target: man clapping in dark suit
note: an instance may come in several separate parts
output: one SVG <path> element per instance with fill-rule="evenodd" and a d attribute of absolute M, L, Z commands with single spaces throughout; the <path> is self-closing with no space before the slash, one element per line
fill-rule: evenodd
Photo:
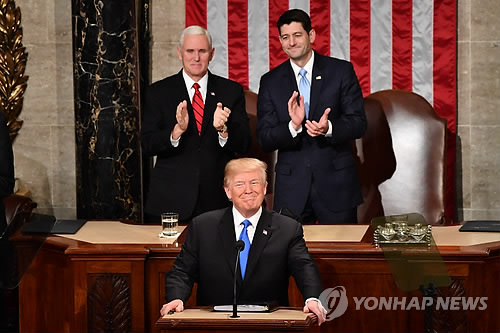
<path fill-rule="evenodd" d="M 157 217 L 163 212 L 171 211 L 179 213 L 181 222 L 187 222 L 193 217 L 204 212 L 230 205 L 223 191 L 223 175 L 224 167 L 229 160 L 235 157 L 235 153 L 247 153 L 251 140 L 243 90 L 240 84 L 213 74 L 207 68 L 214 55 L 211 35 L 204 29 L 198 26 L 190 26 L 184 30 L 180 37 L 177 53 L 184 67 L 180 72 L 155 83 L 147 89 L 145 108 L 141 132 L 142 146 L 145 154 L 158 157 L 151 174 L 145 209 L 148 215 Z"/>
<path fill-rule="evenodd" d="M 276 175 L 274 195 L 274 210 L 279 211 L 286 208 L 301 218 L 304 223 L 317 221 L 324 224 L 333 223 L 357 223 L 357 206 L 363 201 L 351 145 L 353 140 L 362 136 L 367 126 L 362 93 L 352 64 L 346 61 L 321 55 L 313 50 L 311 44 L 315 41 L 316 34 L 309 17 L 303 10 L 293 9 L 284 13 L 278 20 L 279 39 L 283 50 L 291 58 L 261 77 L 258 99 L 258 120 L 257 133 L 259 142 L 265 151 L 272 151 L 278 149 L 278 159 L 275 168 Z"/>
<path fill-rule="evenodd" d="M 237 270 L 237 304 L 257 304 L 265 302 L 276 302 L 281 305 L 288 306 L 288 289 L 289 275 L 293 276 L 306 302 L 303 312 L 313 312 L 318 318 L 318 324 L 324 322 L 323 309 L 317 298 L 322 291 L 319 271 L 306 247 L 301 224 L 288 217 L 264 210 L 262 206 L 267 187 L 266 174 L 266 164 L 260 160 L 249 158 L 231 160 L 225 168 L 224 187 L 227 196 L 233 203 L 233 207 L 209 212 L 194 218 L 190 225 L 186 239 L 171 271 L 166 274 L 166 296 L 168 303 L 161 308 L 162 316 L 172 310 L 183 311 L 185 302 L 190 296 L 193 283 L 197 282 L 197 306 L 228 304 L 233 304 L 233 282 L 237 252 L 235 245 L 239 238 L 247 244 L 240 255 L 240 264 Z"/>

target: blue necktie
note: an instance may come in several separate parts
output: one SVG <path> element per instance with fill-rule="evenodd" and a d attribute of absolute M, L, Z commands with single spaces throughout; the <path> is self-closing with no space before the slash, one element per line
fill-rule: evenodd
<path fill-rule="evenodd" d="M 307 72 L 304 68 L 300 68 L 299 74 L 301 77 L 299 84 L 299 91 L 300 95 L 304 97 L 304 102 L 305 116 L 307 120 L 309 116 L 310 90 L 310 84 L 306 76 Z"/>
<path fill-rule="evenodd" d="M 252 223 L 248 220 L 244 220 L 241 224 L 245 225 L 240 235 L 239 240 L 241 240 L 245 243 L 245 247 L 243 251 L 240 252 L 240 265 L 242 277 L 242 279 L 244 279 L 250 248 L 251 245 L 249 240 L 247 228 Z"/>

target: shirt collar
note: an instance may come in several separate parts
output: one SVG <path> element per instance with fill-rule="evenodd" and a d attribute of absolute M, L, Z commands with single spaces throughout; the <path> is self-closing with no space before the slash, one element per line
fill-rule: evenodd
<path fill-rule="evenodd" d="M 306 76 L 308 77 L 310 83 L 311 82 L 313 65 L 314 63 L 314 51 L 312 51 L 312 53 L 311 57 L 304 67 L 303 67 L 307 72 Z M 290 59 L 290 63 L 294 72 L 296 79 L 299 75 L 299 72 L 301 68 Z"/>
<path fill-rule="evenodd" d="M 208 80 L 208 70 L 207 73 L 198 81 L 197 81 L 199 85 L 200 85 L 200 91 L 204 97 L 207 90 Z M 195 81 L 190 77 L 186 74 L 184 70 L 182 70 L 182 74 L 188 91 L 191 91 L 193 85 L 196 81 Z"/>
<path fill-rule="evenodd" d="M 237 209 L 236 209 L 233 204 L 232 210 L 234 222 L 235 227 L 238 227 L 245 219 L 249 220 L 254 228 L 256 228 L 262 213 L 262 205 L 259 209 L 256 214 L 255 214 L 249 218 L 247 218 L 243 217 Z"/>

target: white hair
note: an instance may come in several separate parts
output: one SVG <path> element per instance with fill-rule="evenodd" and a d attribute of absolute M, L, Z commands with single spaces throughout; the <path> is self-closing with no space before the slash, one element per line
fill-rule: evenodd
<path fill-rule="evenodd" d="M 209 48 L 211 51 L 212 47 L 212 37 L 210 33 L 207 30 L 200 26 L 194 25 L 193 25 L 184 29 L 180 36 L 179 41 L 179 47 L 181 48 L 183 47 L 184 37 L 188 35 L 204 35 L 207 37 L 209 44 Z"/>

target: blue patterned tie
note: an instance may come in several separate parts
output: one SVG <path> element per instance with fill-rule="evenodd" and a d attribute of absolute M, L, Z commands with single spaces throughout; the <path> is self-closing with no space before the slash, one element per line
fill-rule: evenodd
<path fill-rule="evenodd" d="M 307 120 L 309 116 L 310 90 L 310 84 L 306 76 L 307 72 L 304 68 L 300 68 L 299 74 L 301 77 L 299 84 L 299 91 L 300 95 L 304 97 L 304 102 L 305 116 Z"/>
<path fill-rule="evenodd" d="M 243 251 L 240 252 L 240 265 L 242 277 L 243 280 L 244 278 L 247 264 L 249 251 L 250 251 L 250 246 L 251 246 L 247 230 L 248 226 L 252 223 L 248 220 L 244 220 L 241 224 L 245 225 L 240 235 L 239 240 L 241 240 L 245 243 L 245 247 Z"/>

